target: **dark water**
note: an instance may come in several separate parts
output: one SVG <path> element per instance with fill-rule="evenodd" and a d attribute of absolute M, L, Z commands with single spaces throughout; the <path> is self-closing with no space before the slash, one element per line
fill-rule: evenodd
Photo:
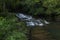
<path fill-rule="evenodd" d="M 50 34 L 58 40 L 60 40 L 60 22 L 55 22 L 51 24 L 47 27 L 48 31 L 49 33 L 50 31 Z"/>
<path fill-rule="evenodd" d="M 38 27 L 34 28 L 34 30 L 32 32 L 33 38 L 32 36 L 33 40 L 60 40 L 60 22 L 53 22 L 55 23 L 51 23 L 51 24 L 44 27 L 45 28 Z"/>
<path fill-rule="evenodd" d="M 52 22 L 48 25 L 41 27 L 41 24 L 40 27 L 37 26 L 37 27 L 34 28 L 34 29 L 32 30 L 32 40 L 60 40 L 60 21 L 57 21 L 57 22 Z M 21 20 L 26 21 L 28 26 L 35 26 L 36 21 L 35 20 L 37 20 L 31 17 L 31 16 L 28 16 L 28 15 L 26 16 L 22 14 L 21 16 L 19 16 L 19 17 Z M 27 18 L 27 21 L 26 20 L 25 18 Z M 59 17 L 58 20 L 60 20 Z M 45 21 L 43 23 L 44 24 Z M 39 21 L 40 22 L 41 20 Z M 42 22 L 40 24 L 42 23 Z M 23 16 L 22 15 L 23 15 Z M 23 17 L 24 16 L 24 17 Z M 33 21 L 32 20 L 33 20 Z M 27 22 L 28 21 L 28 22 Z M 47 21 L 46 21 L 47 22 Z"/>

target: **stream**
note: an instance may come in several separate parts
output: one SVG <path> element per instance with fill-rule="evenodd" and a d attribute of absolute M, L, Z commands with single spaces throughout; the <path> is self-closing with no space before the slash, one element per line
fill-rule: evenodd
<path fill-rule="evenodd" d="M 49 22 L 45 20 L 41 19 L 40 18 L 36 19 L 30 15 L 28 15 L 21 13 L 17 13 L 16 15 L 20 20 L 25 22 L 26 24 L 26 26 L 34 27 L 37 26 L 43 26 L 49 24 Z"/>
<path fill-rule="evenodd" d="M 45 38 L 49 38 L 49 40 L 53 40 L 53 39 L 55 40 L 55 39 L 60 40 L 60 22 L 50 23 L 50 22 L 48 22 L 47 20 L 44 20 L 40 18 L 37 19 L 31 16 L 31 15 L 27 15 L 22 13 L 18 13 L 16 15 L 18 17 L 18 19 L 20 19 L 21 21 L 25 22 L 27 27 L 28 26 L 28 27 L 36 27 L 36 26 L 39 26 L 39 27 L 35 28 L 32 31 L 33 40 L 43 40 L 44 39 L 45 40 Z M 51 37 L 49 38 L 49 36 L 46 36 L 46 35 L 49 35 L 48 33 L 49 32 L 51 34 L 50 36 L 53 36 L 54 38 Z M 47 30 L 45 30 L 41 28 L 42 27 L 45 26 L 45 27 Z M 47 25 L 46 27 L 45 25 Z M 48 31 L 48 32 L 45 32 Z M 58 18 L 59 19 L 59 18 Z M 49 24 L 49 25 L 48 24 Z M 46 40 L 47 40 L 47 39 Z"/>

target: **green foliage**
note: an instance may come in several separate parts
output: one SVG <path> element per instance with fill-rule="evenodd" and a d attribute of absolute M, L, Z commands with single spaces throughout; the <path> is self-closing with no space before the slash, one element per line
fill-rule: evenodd
<path fill-rule="evenodd" d="M 13 31 L 15 32 L 11 32 L 13 33 L 9 35 L 8 33 L 8 37 L 4 40 L 28 40 L 26 39 L 26 35 L 24 35 L 24 33 Z"/>
<path fill-rule="evenodd" d="M 60 4 L 59 2 L 60 0 L 45 0 L 44 2 L 43 0 L 43 6 L 47 7 L 48 8 L 46 12 L 48 14 L 54 13 L 55 12 L 60 13 L 60 10 L 59 12 L 60 9 L 58 5 L 58 8 L 57 7 L 58 4 L 59 6 Z"/>
<path fill-rule="evenodd" d="M 27 38 L 25 34 L 23 33 L 27 33 L 27 28 L 24 22 L 18 22 L 17 18 L 15 17 L 14 13 L 8 13 L 10 9 L 10 12 L 13 12 L 11 11 L 16 12 L 22 12 L 28 14 L 36 15 L 40 14 L 44 14 L 48 15 L 46 14 L 50 15 L 53 14 L 52 17 L 53 20 L 54 16 L 56 16 L 56 14 L 60 14 L 60 0 L 0 0 L 0 40 L 27 40 Z"/>
<path fill-rule="evenodd" d="M 9 18 L 7 17 L 5 19 L 4 17 L 0 17 L 0 40 L 27 40 L 27 35 L 24 34 L 27 33 L 27 30 L 24 24 L 25 24 L 24 22 L 17 22 L 17 18 L 14 16 L 13 15 L 9 16 Z M 12 16 L 12 17 L 11 16 Z M 23 25 L 22 25 L 23 24 Z"/>
<path fill-rule="evenodd" d="M 4 8 L 3 6 L 4 6 L 4 3 L 5 3 L 5 9 L 7 9 L 7 12 L 9 10 L 13 11 L 14 9 L 16 12 L 19 11 L 19 12 L 28 13 L 28 14 L 37 15 L 37 14 L 41 14 L 42 12 L 43 14 L 51 14 L 51 13 L 55 13 L 56 14 L 56 13 L 59 14 L 60 13 L 60 6 L 59 5 L 60 5 L 60 2 L 59 2 L 60 0 L 4 0 L 2 1 L 2 0 L 0 0 L 0 9 L 2 11 L 2 9 Z M 57 12 L 55 13 L 55 12 Z M 2 4 L 3 4 L 3 5 Z M 45 8 L 44 8 L 45 7 Z"/>

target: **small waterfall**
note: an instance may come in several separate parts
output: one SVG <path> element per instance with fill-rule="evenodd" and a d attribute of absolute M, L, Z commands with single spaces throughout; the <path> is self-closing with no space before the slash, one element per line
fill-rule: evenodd
<path fill-rule="evenodd" d="M 45 20 L 38 18 L 40 19 L 36 19 L 29 15 L 26 15 L 22 13 L 19 13 L 15 15 L 22 21 L 25 21 L 27 27 L 28 26 L 32 26 L 30 27 L 35 26 L 43 26 L 47 24 L 48 24 L 50 23 Z"/>

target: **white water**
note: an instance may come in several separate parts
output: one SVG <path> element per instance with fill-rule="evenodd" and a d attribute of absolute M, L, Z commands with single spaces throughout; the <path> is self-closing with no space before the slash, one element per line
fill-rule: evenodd
<path fill-rule="evenodd" d="M 48 24 L 50 23 L 45 20 L 32 18 L 34 17 L 27 15 L 26 15 L 22 13 L 19 13 L 15 15 L 22 21 L 25 21 L 27 27 L 28 26 L 32 26 L 30 27 L 35 26 L 45 26 L 43 25 Z"/>

